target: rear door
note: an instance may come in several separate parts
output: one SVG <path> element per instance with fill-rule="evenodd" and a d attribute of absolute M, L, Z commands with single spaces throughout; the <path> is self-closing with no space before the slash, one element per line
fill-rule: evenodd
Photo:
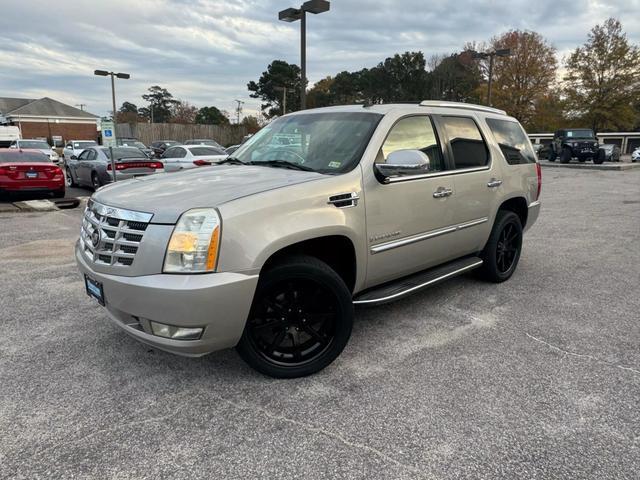
<path fill-rule="evenodd" d="M 499 165 L 491 160 L 490 151 L 486 140 L 475 117 L 462 115 L 443 115 L 437 117 L 439 131 L 445 142 L 453 177 L 456 201 L 452 220 L 456 227 L 456 232 L 452 236 L 452 243 L 462 255 L 472 254 L 481 250 L 489 235 L 491 229 L 490 214 L 497 209 L 496 204 L 501 195 L 502 180 L 498 171 Z"/>
<path fill-rule="evenodd" d="M 82 151 L 78 157 L 76 169 L 77 175 L 78 180 L 82 183 L 86 185 L 91 185 L 91 171 L 92 164 L 90 160 L 96 158 L 96 152 L 92 149 L 87 149 Z"/>

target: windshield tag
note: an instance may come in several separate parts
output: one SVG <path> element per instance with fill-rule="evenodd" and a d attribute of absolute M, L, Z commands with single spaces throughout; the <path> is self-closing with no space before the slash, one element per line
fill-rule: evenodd
<path fill-rule="evenodd" d="M 328 164 L 328 168 L 340 168 L 341 164 L 341 162 L 333 161 Z"/>

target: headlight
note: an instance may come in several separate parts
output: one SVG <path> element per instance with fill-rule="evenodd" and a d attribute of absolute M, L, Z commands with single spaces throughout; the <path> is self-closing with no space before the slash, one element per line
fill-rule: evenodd
<path fill-rule="evenodd" d="M 211 272 L 215 270 L 217 261 L 220 238 L 221 220 L 216 210 L 211 208 L 200 208 L 190 210 L 182 214 L 172 233 L 167 250 L 163 271 L 169 273 Z"/>
<path fill-rule="evenodd" d="M 58 159 L 59 157 L 58 155 L 54 150 L 51 154 L 51 159 L 54 160 Z"/>

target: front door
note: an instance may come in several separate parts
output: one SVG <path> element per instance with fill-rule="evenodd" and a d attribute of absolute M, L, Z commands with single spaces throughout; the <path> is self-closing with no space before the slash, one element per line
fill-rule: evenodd
<path fill-rule="evenodd" d="M 376 163 L 386 162 L 388 155 L 395 150 L 414 149 L 422 150 L 430 159 L 429 173 L 395 179 L 388 183 L 383 183 L 374 176 L 367 175 L 365 186 L 368 248 L 367 286 L 376 285 L 444 262 L 459 256 L 457 249 L 451 246 L 451 227 L 454 222 L 455 185 L 452 177 L 447 172 L 441 145 L 430 117 L 426 115 L 415 115 L 402 118 L 392 127 L 377 156 Z"/>

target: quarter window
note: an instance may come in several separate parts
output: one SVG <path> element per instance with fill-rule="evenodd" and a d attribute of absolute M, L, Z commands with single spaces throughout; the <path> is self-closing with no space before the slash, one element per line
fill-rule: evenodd
<path fill-rule="evenodd" d="M 474 168 L 486 166 L 489 161 L 488 149 L 480 132 L 474 120 L 469 117 L 460 117 L 446 116 L 441 118 L 441 122 L 449 140 L 456 170 L 457 169 Z"/>
<path fill-rule="evenodd" d="M 400 150 L 419 150 L 428 156 L 430 162 L 429 171 L 440 171 L 444 170 L 444 163 L 441 148 L 429 116 L 413 116 L 401 119 L 393 126 L 386 139 L 376 160 L 376 163 L 385 163 L 390 153 Z"/>
<path fill-rule="evenodd" d="M 511 165 L 534 163 L 536 162 L 536 156 L 530 145 L 522 128 L 518 123 L 510 121 L 488 118 L 487 122 L 507 162 Z"/>

